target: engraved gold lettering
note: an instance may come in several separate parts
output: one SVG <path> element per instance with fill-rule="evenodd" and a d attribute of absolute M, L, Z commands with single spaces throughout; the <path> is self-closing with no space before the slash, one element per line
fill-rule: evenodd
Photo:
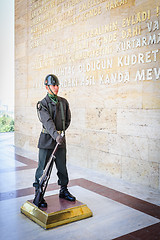
<path fill-rule="evenodd" d="M 130 38 L 141 34 L 141 27 L 139 26 L 135 26 L 137 27 L 129 28 L 126 30 L 122 30 L 122 37 L 123 39 L 128 38 Z"/>
<path fill-rule="evenodd" d="M 111 1 L 107 1 L 106 6 L 106 11 L 111 10 L 115 8 L 119 7 L 128 3 L 128 0 L 113 0 Z"/>
<path fill-rule="evenodd" d="M 158 80 L 160 77 L 160 67 L 159 69 L 155 68 L 152 69 L 152 68 L 148 69 L 145 70 L 143 68 L 142 70 L 138 70 L 136 73 L 135 81 L 139 81 L 152 80 L 154 78 L 156 80 Z M 153 75 L 154 73 L 154 77 Z"/>
<path fill-rule="evenodd" d="M 156 10 L 157 18 L 159 15 L 159 5 L 158 7 L 157 5 Z"/>
<path fill-rule="evenodd" d="M 122 26 L 123 28 L 131 25 L 135 25 L 135 24 L 143 22 L 147 20 L 150 20 L 151 12 L 150 10 L 146 10 L 148 11 L 139 12 L 135 14 L 123 19 L 122 22 Z"/>

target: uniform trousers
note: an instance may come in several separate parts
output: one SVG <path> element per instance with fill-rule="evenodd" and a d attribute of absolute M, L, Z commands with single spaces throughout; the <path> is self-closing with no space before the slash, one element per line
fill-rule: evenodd
<path fill-rule="evenodd" d="M 67 169 L 66 164 L 66 148 L 60 147 L 59 147 L 56 152 L 55 155 L 56 159 L 54 161 L 56 166 L 58 179 L 58 185 L 65 186 L 67 186 L 68 182 L 69 182 Z M 37 190 L 39 186 L 39 180 L 43 173 L 43 171 L 53 151 L 52 149 L 39 149 L 39 157 L 38 166 L 35 175 L 35 181 L 33 184 L 33 185 L 35 188 L 35 190 Z"/>

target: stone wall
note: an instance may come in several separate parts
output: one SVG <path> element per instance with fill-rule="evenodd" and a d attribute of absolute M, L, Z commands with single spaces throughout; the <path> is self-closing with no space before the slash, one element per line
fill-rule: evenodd
<path fill-rule="evenodd" d="M 72 114 L 72 124 L 67 132 L 68 154 L 68 161 L 77 165 L 97 170 L 106 174 L 110 174 L 128 181 L 139 183 L 156 188 L 160 188 L 160 109 L 160 7 L 159 0 L 34 0 L 15 0 L 15 30 L 16 34 L 15 43 L 16 94 L 15 105 L 15 142 L 16 146 L 29 151 L 37 151 L 37 142 L 41 127 L 36 114 L 36 103 L 47 94 L 43 84 L 45 76 L 49 73 L 55 73 L 61 81 L 60 95 L 68 99 Z"/>

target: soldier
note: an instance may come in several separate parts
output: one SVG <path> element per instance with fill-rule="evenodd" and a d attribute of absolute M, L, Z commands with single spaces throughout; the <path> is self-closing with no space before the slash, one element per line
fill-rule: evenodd
<path fill-rule="evenodd" d="M 35 187 L 35 191 L 37 191 L 39 186 L 39 180 L 43 173 L 43 171 L 56 144 L 59 143 L 59 146 L 56 152 L 55 157 L 56 155 L 55 164 L 57 169 L 58 183 L 61 187 L 59 197 L 70 201 L 74 201 L 77 199 L 68 191 L 67 186 L 69 181 L 67 169 L 66 164 L 66 147 L 65 134 L 63 138 L 61 135 L 62 130 L 64 132 L 69 127 L 71 119 L 71 115 L 68 103 L 66 99 L 61 97 L 57 96 L 59 89 L 59 80 L 54 74 L 50 74 L 46 76 L 44 83 L 48 92 L 47 93 L 46 97 L 37 104 L 37 110 L 40 120 L 42 123 L 42 130 L 40 135 L 38 144 L 39 152 L 39 156 L 38 167 L 35 174 L 35 181 L 32 185 Z M 40 207 L 47 207 L 47 203 L 43 197 L 43 199 L 40 204 Z"/>

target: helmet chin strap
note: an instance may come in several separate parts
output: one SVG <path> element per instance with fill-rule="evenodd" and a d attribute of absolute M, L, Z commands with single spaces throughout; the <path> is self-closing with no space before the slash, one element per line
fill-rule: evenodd
<path fill-rule="evenodd" d="M 48 85 L 49 89 L 54 96 L 56 96 L 56 94 L 53 94 L 55 93 L 51 90 L 50 85 Z"/>

